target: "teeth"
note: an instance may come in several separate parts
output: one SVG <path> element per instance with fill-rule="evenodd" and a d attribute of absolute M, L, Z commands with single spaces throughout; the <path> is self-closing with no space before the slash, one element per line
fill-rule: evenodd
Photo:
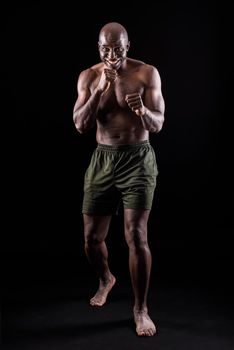
<path fill-rule="evenodd" d="M 111 64 L 115 64 L 119 61 L 117 60 L 115 61 L 107 61 Z"/>

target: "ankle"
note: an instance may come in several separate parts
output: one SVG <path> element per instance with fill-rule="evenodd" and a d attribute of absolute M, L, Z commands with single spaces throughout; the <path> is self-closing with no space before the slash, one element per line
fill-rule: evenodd
<path fill-rule="evenodd" d="M 110 273 L 105 274 L 102 278 L 100 278 L 99 282 L 100 280 L 100 286 L 105 286 L 111 282 L 114 278 L 114 276 Z"/>
<path fill-rule="evenodd" d="M 139 305 L 135 305 L 133 309 L 134 313 L 140 314 L 143 313 L 148 313 L 148 309 L 146 305 L 143 305 L 139 306 Z"/>

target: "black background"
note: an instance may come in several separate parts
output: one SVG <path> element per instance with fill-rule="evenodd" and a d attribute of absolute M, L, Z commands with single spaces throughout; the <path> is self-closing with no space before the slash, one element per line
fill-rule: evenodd
<path fill-rule="evenodd" d="M 99 62 L 97 44 L 99 29 L 109 21 L 118 21 L 126 27 L 131 43 L 129 57 L 142 60 L 157 67 L 162 78 L 162 89 L 166 106 L 164 129 L 158 134 L 151 134 L 150 139 L 156 153 L 159 170 L 158 184 L 149 223 L 149 241 L 153 257 L 154 280 L 179 281 L 193 281 L 229 285 L 233 259 L 231 240 L 231 158 L 226 89 L 229 73 L 225 58 L 226 25 L 225 20 L 226 9 L 213 3 L 199 2 L 158 2 L 151 6 L 146 0 L 138 5 L 130 1 L 113 4 L 101 2 L 96 10 L 92 4 L 82 4 L 67 2 L 56 3 L 35 1 L 9 5 L 2 12 L 2 52 L 1 75 L 3 80 L 1 111 L 3 149 L 2 164 L 3 222 L 1 252 L 4 263 L 4 275 L 8 283 L 19 281 L 32 282 L 78 280 L 82 275 L 85 279 L 90 270 L 83 251 L 83 231 L 81 210 L 83 185 L 83 177 L 95 145 L 95 129 L 81 136 L 76 130 L 72 118 L 72 111 L 77 96 L 76 85 L 79 72 Z M 115 273 L 128 277 L 127 247 L 124 241 L 122 215 L 113 219 L 107 242 L 110 252 L 110 263 Z"/>

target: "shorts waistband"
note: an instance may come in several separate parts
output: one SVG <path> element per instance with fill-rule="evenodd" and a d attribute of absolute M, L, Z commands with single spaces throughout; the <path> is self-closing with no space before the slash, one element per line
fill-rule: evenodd
<path fill-rule="evenodd" d="M 149 140 L 145 140 L 137 143 L 132 144 L 116 145 L 110 145 L 102 144 L 98 143 L 97 148 L 97 149 L 101 150 L 112 151 L 123 151 L 132 150 L 138 147 L 147 146 L 145 145 L 150 145 L 150 144 Z"/>

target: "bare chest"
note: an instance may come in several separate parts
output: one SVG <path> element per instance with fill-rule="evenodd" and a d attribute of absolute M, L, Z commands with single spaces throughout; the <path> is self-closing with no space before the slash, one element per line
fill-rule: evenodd
<path fill-rule="evenodd" d="M 139 92 L 143 97 L 144 90 L 144 86 L 141 80 L 136 76 L 129 77 L 129 75 L 125 77 L 117 77 L 117 78 L 107 91 L 102 97 L 99 106 L 99 112 L 105 113 L 114 112 L 112 111 L 130 110 L 125 100 L 126 95 L 132 93 Z"/>

